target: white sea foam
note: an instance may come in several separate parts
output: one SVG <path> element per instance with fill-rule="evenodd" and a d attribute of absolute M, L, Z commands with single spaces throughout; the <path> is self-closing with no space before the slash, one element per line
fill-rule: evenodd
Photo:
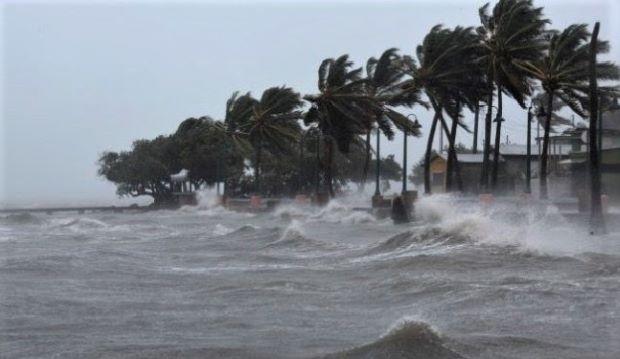
<path fill-rule="evenodd" d="M 213 234 L 216 235 L 225 235 L 230 233 L 234 231 L 233 229 L 226 227 L 226 226 L 219 223 L 218 223 L 213 230 Z"/>
<path fill-rule="evenodd" d="M 71 217 L 65 218 L 55 218 L 50 221 L 50 226 L 58 228 L 83 229 L 88 229 L 107 228 L 110 226 L 108 224 L 100 220 L 92 218 L 86 217 L 77 217 L 79 218 Z"/>
<path fill-rule="evenodd" d="M 240 218 L 248 218 L 255 217 L 255 214 L 251 213 L 231 211 L 222 206 L 215 190 L 207 188 L 196 191 L 197 203 L 195 206 L 183 206 L 178 209 L 177 213 L 180 212 L 208 217 L 221 218 L 227 217 Z"/>
<path fill-rule="evenodd" d="M 482 244 L 508 245 L 515 246 L 527 251 L 533 251 L 551 255 L 574 255 L 590 251 L 597 252 L 609 250 L 607 236 L 588 236 L 587 229 L 570 222 L 560 214 L 556 206 L 537 203 L 531 204 L 520 203 L 516 200 L 512 202 L 494 204 L 489 206 L 481 205 L 476 199 L 466 200 L 455 196 L 445 195 L 434 195 L 421 198 L 416 204 L 416 215 L 430 225 L 439 227 L 442 231 L 468 237 Z M 618 237 L 618 234 L 611 234 L 612 237 Z"/>

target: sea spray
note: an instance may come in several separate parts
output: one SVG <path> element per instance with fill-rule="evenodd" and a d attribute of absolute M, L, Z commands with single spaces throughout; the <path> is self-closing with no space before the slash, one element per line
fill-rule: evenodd
<path fill-rule="evenodd" d="M 489 205 L 482 205 L 473 199 L 460 197 L 452 195 L 435 195 L 421 198 L 416 205 L 416 213 L 422 221 L 426 222 L 430 226 L 434 226 L 443 232 L 460 236 L 466 236 L 481 244 L 486 244 L 506 246 L 515 246 L 525 251 L 531 251 L 554 255 L 573 255 L 590 251 L 601 250 L 600 245 L 604 245 L 604 240 L 587 236 L 587 230 L 563 217 L 555 205 L 537 203 L 525 204 L 518 201 L 499 201 L 495 204 Z M 610 236 L 620 237 L 617 233 Z"/>

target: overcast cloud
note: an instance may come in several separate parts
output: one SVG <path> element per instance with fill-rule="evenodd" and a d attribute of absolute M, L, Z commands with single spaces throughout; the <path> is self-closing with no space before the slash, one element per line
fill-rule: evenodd
<path fill-rule="evenodd" d="M 259 93 L 267 87 L 285 84 L 305 93 L 316 92 L 317 68 L 323 58 L 349 53 L 358 66 L 391 46 L 409 54 L 432 26 L 439 23 L 449 26 L 478 24 L 477 10 L 484 2 L 464 1 L 317 2 L 277 2 L 227 1 L 154 3 L 146 1 L 85 3 L 9 2 L 2 5 L 2 119 L 0 123 L 0 204 L 15 205 L 87 203 L 118 203 L 113 186 L 96 175 L 96 160 L 101 151 L 128 149 L 133 140 L 172 132 L 186 117 L 208 115 L 219 119 L 223 116 L 225 100 L 236 90 Z M 576 22 L 592 24 L 598 19 L 602 22 L 601 37 L 612 42 L 610 58 L 619 63 L 619 5 L 613 1 L 538 1 L 557 29 Z M 525 114 L 509 99 L 506 106 L 506 133 L 513 142 L 524 143 Z M 422 156 L 425 138 L 410 141 L 409 159 L 417 161 Z M 381 148 L 401 159 L 401 135 Z M 418 108 L 412 110 L 419 118 L 425 134 L 431 115 Z M 461 134 L 460 141 L 471 144 L 471 136 Z"/>

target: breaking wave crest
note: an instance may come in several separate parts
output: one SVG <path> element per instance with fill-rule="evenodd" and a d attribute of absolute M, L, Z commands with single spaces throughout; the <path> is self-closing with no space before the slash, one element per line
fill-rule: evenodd
<path fill-rule="evenodd" d="M 85 229 L 89 229 L 108 228 L 109 226 L 108 224 L 102 221 L 96 219 L 84 217 L 78 218 L 66 218 L 53 220 L 50 225 L 54 228 L 61 228 L 78 229 L 76 230 Z"/>
<path fill-rule="evenodd" d="M 390 331 L 375 342 L 348 350 L 326 356 L 325 358 L 394 358 L 425 359 L 462 359 L 463 357 L 446 346 L 444 341 L 439 333 L 433 329 L 427 323 L 414 321 L 403 320 L 393 327 Z"/>
<path fill-rule="evenodd" d="M 428 227 L 416 232 L 410 231 L 404 232 L 391 237 L 366 251 L 366 255 L 402 252 L 411 249 L 415 246 L 443 245 L 444 246 L 459 245 L 472 240 L 468 237 L 457 233 L 445 232 L 436 227 Z"/>
<path fill-rule="evenodd" d="M 610 249 L 609 243 L 617 243 L 620 233 L 613 233 L 608 236 L 589 237 L 587 229 L 568 221 L 555 206 L 537 203 L 530 204 L 510 202 L 496 204 L 488 207 L 482 206 L 474 200 L 464 200 L 458 197 L 445 195 L 436 195 L 432 197 L 425 197 L 416 203 L 416 215 L 427 226 L 439 229 L 439 236 L 449 234 L 454 237 L 471 239 L 479 244 L 512 247 L 520 251 L 536 254 L 556 256 L 573 256 L 589 252 L 606 253 L 611 249 L 616 254 L 620 254 L 620 245 Z"/>
<path fill-rule="evenodd" d="M 293 220 L 282 232 L 279 238 L 267 244 L 264 248 L 271 248 L 294 249 L 299 252 L 314 250 L 321 250 L 338 249 L 338 246 L 317 240 L 309 238 L 306 233 L 301 222 L 297 220 Z"/>

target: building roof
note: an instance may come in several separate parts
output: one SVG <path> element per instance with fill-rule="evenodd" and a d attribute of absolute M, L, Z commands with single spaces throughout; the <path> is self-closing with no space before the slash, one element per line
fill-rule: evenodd
<path fill-rule="evenodd" d="M 506 156 L 527 156 L 527 145 L 517 144 L 500 144 L 500 154 Z M 531 155 L 537 155 L 539 151 L 538 144 L 531 144 Z"/>
<path fill-rule="evenodd" d="M 483 161 L 483 154 L 481 153 L 475 153 L 477 154 L 469 153 L 457 153 L 457 158 L 458 162 L 463 163 L 482 163 Z M 448 154 L 447 152 L 442 152 L 439 156 L 445 160 L 447 160 Z M 494 159 L 493 158 L 493 156 L 492 152 L 489 156 L 490 160 Z M 500 161 L 504 160 L 500 155 Z"/>
<path fill-rule="evenodd" d="M 503 156 L 527 156 L 527 145 L 517 144 L 500 144 L 500 154 Z M 557 144 L 549 143 L 549 152 L 552 154 L 566 156 L 570 154 L 573 150 L 573 145 L 563 144 Z M 538 144 L 532 143 L 531 148 L 531 156 L 537 156 L 543 150 L 541 145 L 539 150 Z"/>
<path fill-rule="evenodd" d="M 184 181 L 187 180 L 188 175 L 189 171 L 186 169 L 182 169 L 179 173 L 175 174 L 172 174 L 170 177 L 171 181 L 176 182 Z"/>

